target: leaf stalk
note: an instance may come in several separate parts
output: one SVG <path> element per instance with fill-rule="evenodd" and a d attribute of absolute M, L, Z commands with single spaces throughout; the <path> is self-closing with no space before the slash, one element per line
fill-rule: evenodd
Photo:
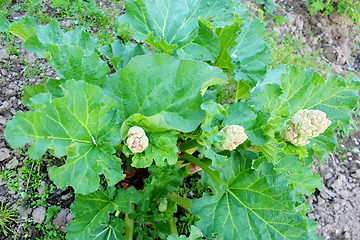
<path fill-rule="evenodd" d="M 129 216 L 130 213 L 129 213 L 125 215 L 125 240 L 133 240 L 134 226 L 134 219 L 130 219 Z M 133 209 L 134 209 L 134 203 L 131 203 Z M 132 213 L 135 211 L 133 210 L 131 212 Z"/>
<path fill-rule="evenodd" d="M 167 221 L 166 224 L 167 222 L 167 226 L 169 234 L 173 234 L 177 236 L 178 236 L 178 231 L 177 231 L 175 219 L 174 220 L 174 217 L 172 221 Z"/>
<path fill-rule="evenodd" d="M 195 157 L 187 153 L 182 153 L 179 155 L 179 159 L 181 159 L 185 160 L 190 161 L 197 165 L 201 168 L 220 185 L 225 182 L 219 177 L 219 176 L 204 163 L 198 158 Z"/>

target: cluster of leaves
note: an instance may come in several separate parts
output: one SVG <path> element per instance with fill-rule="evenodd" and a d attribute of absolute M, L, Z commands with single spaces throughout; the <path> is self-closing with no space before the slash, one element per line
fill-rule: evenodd
<path fill-rule="evenodd" d="M 360 20 L 359 13 L 360 15 L 360 3 L 359 1 L 349 0 L 310 0 L 308 1 L 310 6 L 309 10 L 311 14 L 315 14 L 320 11 L 324 11 L 322 12 L 326 15 L 330 15 L 335 9 L 336 11 L 342 14 L 346 14 L 350 18 L 356 23 Z"/>
<path fill-rule="evenodd" d="M 27 87 L 22 101 L 31 109 L 26 113 L 20 112 L 6 125 L 5 136 L 10 145 L 15 148 L 33 142 L 28 152 L 30 158 L 39 159 L 48 150 L 56 157 L 68 156 L 62 167 L 53 166 L 49 170 L 50 179 L 60 188 L 73 187 L 76 193 L 76 202 L 70 207 L 76 218 L 67 227 L 66 239 L 137 239 L 150 238 L 186 239 L 185 235 L 178 238 L 173 216 L 179 204 L 201 218 L 189 239 L 220 236 L 224 239 L 313 239 L 315 223 L 306 218 L 307 207 L 302 195 L 311 193 L 321 186 L 320 176 L 312 174 L 310 166 L 316 153 L 322 160 L 336 147 L 335 127 L 349 128 L 351 110 L 356 106 L 360 82 L 353 76 L 346 80 L 337 76 L 331 76 L 325 81 L 317 72 L 307 69 L 281 65 L 272 70 L 269 44 L 264 41 L 265 28 L 259 19 L 249 19 L 247 10 L 241 5 L 229 0 L 207 1 L 165 1 L 129 0 L 126 4 L 126 13 L 117 19 L 116 33 L 121 37 L 131 34 L 135 41 L 124 43 L 120 40 L 104 46 L 81 27 L 65 33 L 55 20 L 44 26 L 39 25 L 30 17 L 14 23 L 4 22 L 1 29 L 24 39 L 24 48 L 49 59 L 49 63 L 58 73 L 61 79 L 49 79 L 46 85 Z M 300 109 L 311 109 L 324 111 L 332 123 L 325 133 L 313 139 L 305 146 L 295 146 L 282 139 L 282 132 L 293 115 Z M 179 167 L 192 162 L 203 168 L 202 179 L 210 185 L 213 195 L 204 194 L 200 199 L 188 200 L 175 194 L 185 175 Z M 249 138 L 234 151 L 220 150 L 216 145 L 223 140 L 219 130 L 232 125 L 241 125 Z M 149 140 L 149 146 L 142 152 L 133 154 L 125 145 L 128 128 L 138 126 L 144 129 Z M 208 91 L 208 86 L 226 84 L 229 75 L 238 83 L 232 106 L 222 105 L 216 102 L 216 90 Z M 148 173 L 141 188 L 129 187 L 123 188 L 118 186 L 133 168 L 145 169 Z M 116 73 L 110 74 L 109 67 L 102 57 L 106 57 Z M 166 198 L 167 206 L 159 208 Z M 151 51 L 145 46 L 141 42 L 151 46 Z"/>

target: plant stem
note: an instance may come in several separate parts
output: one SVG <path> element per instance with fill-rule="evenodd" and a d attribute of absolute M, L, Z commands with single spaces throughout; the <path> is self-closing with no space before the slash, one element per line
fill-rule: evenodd
<path fill-rule="evenodd" d="M 174 217 L 172 221 L 167 221 L 166 224 L 167 222 L 167 226 L 169 234 L 176 234 L 174 235 L 178 236 L 178 232 L 176 227 L 176 223 L 174 219 Z"/>
<path fill-rule="evenodd" d="M 125 169 L 128 173 L 129 174 L 131 175 L 127 176 L 127 178 L 132 177 L 135 173 L 136 168 L 135 170 L 135 168 L 131 166 L 132 162 L 132 159 L 131 158 L 127 158 L 125 159 L 126 165 Z"/>
<path fill-rule="evenodd" d="M 126 214 L 125 217 L 125 240 L 133 240 L 134 226 L 134 220 L 129 218 L 128 214 Z M 133 209 L 134 209 L 134 203 L 131 203 Z M 131 213 L 135 211 L 134 210 L 132 210 Z"/>
<path fill-rule="evenodd" d="M 239 87 L 240 82 L 236 82 L 236 86 L 235 99 L 233 100 L 237 101 L 238 97 L 238 93 Z"/>
<path fill-rule="evenodd" d="M 181 143 L 180 147 L 180 151 L 183 152 L 184 152 L 189 149 L 196 148 L 194 147 L 198 147 L 202 146 L 198 143 L 196 139 L 192 139 L 192 140 Z"/>
<path fill-rule="evenodd" d="M 116 210 L 115 215 L 115 217 L 119 217 L 120 213 L 120 211 Z"/>
<path fill-rule="evenodd" d="M 212 170 L 204 163 L 199 159 L 189 154 L 185 153 L 181 153 L 179 156 L 179 159 L 181 159 L 193 162 L 194 163 L 204 170 L 207 174 L 211 177 L 220 185 L 225 182 L 216 174 L 216 172 Z"/>
<path fill-rule="evenodd" d="M 176 203 L 178 205 L 186 210 L 186 211 L 191 212 L 190 207 L 191 209 L 192 204 L 192 200 L 187 198 L 182 197 L 179 195 L 175 193 L 174 193 L 166 195 L 166 198 L 174 200 Z"/>

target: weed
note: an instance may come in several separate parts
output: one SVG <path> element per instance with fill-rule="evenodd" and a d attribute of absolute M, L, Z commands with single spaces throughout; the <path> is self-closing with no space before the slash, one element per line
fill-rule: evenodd
<path fill-rule="evenodd" d="M 9 55 L 13 54 L 15 55 L 19 55 L 19 50 L 18 52 L 19 45 L 17 45 L 15 41 L 14 42 L 15 36 L 10 34 L 7 32 L 3 32 L 7 45 L 8 45 L 7 50 L 7 54 Z"/>
<path fill-rule="evenodd" d="M 200 217 L 192 215 L 191 213 L 184 211 L 186 210 L 181 210 L 184 212 L 181 212 L 181 216 L 178 220 L 177 224 L 179 231 L 180 235 L 184 235 L 182 234 L 188 235 L 190 234 L 191 226 L 191 225 L 195 225 L 196 222 L 200 220 Z"/>
<path fill-rule="evenodd" d="M 1 202 L 0 211 L 0 224 L 2 233 L 7 236 L 8 232 L 12 232 L 8 225 L 12 222 L 18 222 L 17 215 L 16 211 L 13 206 L 9 207 L 5 205 L 4 206 L 4 202 Z"/>
<path fill-rule="evenodd" d="M 32 16 L 41 11 L 41 8 L 42 0 L 27 0 L 25 3 L 21 4 L 21 7 L 25 10 L 28 15 Z"/>
<path fill-rule="evenodd" d="M 21 57 L 20 60 L 23 65 L 25 65 L 25 69 L 27 77 L 30 78 L 35 78 L 33 77 L 38 76 L 42 73 L 44 73 L 45 76 L 44 70 L 45 72 L 45 66 L 39 67 L 38 68 L 40 60 L 38 59 L 36 59 L 34 63 L 30 63 L 26 61 L 25 60 L 25 59 Z"/>

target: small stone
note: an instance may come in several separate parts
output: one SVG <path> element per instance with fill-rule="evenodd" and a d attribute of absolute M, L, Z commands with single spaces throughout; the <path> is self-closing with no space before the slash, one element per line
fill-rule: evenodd
<path fill-rule="evenodd" d="M 351 239 L 351 235 L 347 230 L 344 235 L 344 238 L 347 239 Z"/>
<path fill-rule="evenodd" d="M 346 199 L 348 199 L 351 194 L 351 192 L 347 190 L 341 190 L 340 193 L 341 198 Z"/>
<path fill-rule="evenodd" d="M 333 207 L 335 211 L 339 210 L 340 208 L 340 204 L 339 203 L 335 203 L 334 205 L 333 203 Z"/>
<path fill-rule="evenodd" d="M 25 57 L 24 56 L 26 62 L 31 63 L 36 61 L 37 57 L 35 53 L 32 53 L 30 52 L 26 54 Z"/>
<path fill-rule="evenodd" d="M 325 205 L 325 200 L 323 198 L 319 198 L 318 201 L 318 206 L 322 206 Z"/>
<path fill-rule="evenodd" d="M 360 178 L 360 169 L 358 169 L 358 171 L 357 169 L 353 175 L 354 178 Z"/>
<path fill-rule="evenodd" d="M 13 61 L 18 59 L 19 58 L 15 55 L 10 55 L 10 60 L 12 60 Z"/>
<path fill-rule="evenodd" d="M 332 191 L 326 188 L 325 190 L 327 194 L 333 198 L 337 195 Z"/>
<path fill-rule="evenodd" d="M 68 195 L 63 195 L 62 197 L 61 195 L 61 200 L 65 200 L 63 201 L 70 199 L 70 196 Z"/>
<path fill-rule="evenodd" d="M 331 178 L 332 178 L 333 174 L 334 173 L 328 172 L 324 175 L 324 179 L 327 180 Z"/>
<path fill-rule="evenodd" d="M 331 197 L 324 191 L 320 191 L 322 192 L 320 194 L 323 199 L 327 199 Z"/>
<path fill-rule="evenodd" d="M 30 208 L 26 208 L 22 206 L 19 206 L 18 209 L 19 214 L 25 218 L 28 218 L 32 211 L 32 209 Z"/>
<path fill-rule="evenodd" d="M 5 113 L 7 111 L 11 108 L 11 104 L 7 101 L 4 101 L 0 107 L 0 113 Z"/>
<path fill-rule="evenodd" d="M 75 219 L 75 215 L 70 213 L 69 213 L 66 218 L 67 222 L 68 223 L 73 220 Z"/>
<path fill-rule="evenodd" d="M 67 225 L 67 221 L 66 219 L 67 215 L 71 212 L 70 211 L 69 209 L 63 209 L 59 212 L 58 212 L 56 217 L 53 222 L 54 227 L 55 226 L 59 226 L 60 230 L 63 232 L 64 232 L 63 230 L 65 230 L 66 233 L 66 229 L 67 228 L 63 229 L 62 228 L 62 227 Z"/>
<path fill-rule="evenodd" d="M 7 181 L 3 181 L 2 177 L 1 179 L 0 177 L 0 186 L 3 186 L 7 184 Z"/>
<path fill-rule="evenodd" d="M 7 148 L 3 148 L 1 149 L 0 150 L 0 161 L 3 161 L 10 157 L 10 152 Z"/>
<path fill-rule="evenodd" d="M 14 157 L 11 161 L 6 164 L 6 168 L 9 169 L 16 169 L 19 163 L 16 157 Z"/>
<path fill-rule="evenodd" d="M 341 179 L 341 178 L 338 179 L 334 181 L 334 183 L 330 186 L 335 190 L 343 189 L 342 188 L 342 183 L 343 183 Z"/>
<path fill-rule="evenodd" d="M 46 186 L 46 182 L 45 181 L 41 181 L 40 186 L 40 188 L 38 190 L 39 195 L 41 195 L 45 194 L 44 186 L 45 187 Z"/>
<path fill-rule="evenodd" d="M 46 210 L 45 207 L 41 206 L 37 208 L 32 212 L 32 217 L 34 218 L 34 222 L 38 223 L 42 223 L 43 222 L 45 218 L 45 214 Z"/>
<path fill-rule="evenodd" d="M 4 94 L 6 95 L 4 96 L 11 97 L 18 95 L 17 94 L 14 90 L 10 89 L 7 89 Z"/>
<path fill-rule="evenodd" d="M 7 53 L 6 49 L 0 49 L 0 58 L 6 58 L 8 56 Z"/>
<path fill-rule="evenodd" d="M 6 122 L 6 118 L 5 118 L 2 116 L 0 116 L 0 124 L 4 124 Z"/>

